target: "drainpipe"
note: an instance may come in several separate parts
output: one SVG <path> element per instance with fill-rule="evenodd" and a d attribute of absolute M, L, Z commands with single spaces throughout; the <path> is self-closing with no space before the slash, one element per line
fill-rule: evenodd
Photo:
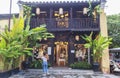
<path fill-rule="evenodd" d="M 10 31 L 10 27 L 11 21 L 10 23 L 11 19 L 11 15 L 12 5 L 12 0 L 10 0 L 10 4 L 9 13 L 9 20 L 8 27 L 8 31 Z"/>

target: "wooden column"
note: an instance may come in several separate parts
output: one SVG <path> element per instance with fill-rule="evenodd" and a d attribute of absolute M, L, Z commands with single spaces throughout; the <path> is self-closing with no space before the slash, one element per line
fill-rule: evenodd
<path fill-rule="evenodd" d="M 53 13 L 53 9 L 51 7 L 50 9 L 50 20 L 52 17 Z"/>
<path fill-rule="evenodd" d="M 74 42 L 73 37 L 74 39 L 73 35 L 70 35 L 69 38 L 69 43 L 68 46 L 69 46 L 68 50 L 69 48 L 68 53 L 68 64 L 71 65 L 69 64 L 74 63 L 74 59 L 75 53 L 71 53 L 71 50 L 75 50 L 74 47 Z"/>
<path fill-rule="evenodd" d="M 110 73 L 110 69 L 109 58 L 109 51 L 107 47 L 103 52 L 103 54 L 101 62 L 101 68 L 103 73 Z M 102 36 L 108 37 L 107 26 L 106 14 L 105 14 L 103 10 L 102 9 L 102 13 L 100 15 L 100 31 Z"/>
<path fill-rule="evenodd" d="M 73 18 L 73 14 L 72 13 L 73 9 L 71 8 L 70 8 L 70 18 L 72 19 Z"/>
<path fill-rule="evenodd" d="M 54 63 L 54 39 L 49 39 L 49 42 L 48 47 L 51 47 L 51 55 L 49 55 L 49 62 L 53 67 Z"/>

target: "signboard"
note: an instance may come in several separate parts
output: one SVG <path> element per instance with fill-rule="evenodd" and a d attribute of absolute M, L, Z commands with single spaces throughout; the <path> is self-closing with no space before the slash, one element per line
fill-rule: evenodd
<path fill-rule="evenodd" d="M 51 55 L 51 47 L 48 47 L 48 55 Z"/>
<path fill-rule="evenodd" d="M 75 50 L 71 50 L 71 53 L 75 53 Z"/>

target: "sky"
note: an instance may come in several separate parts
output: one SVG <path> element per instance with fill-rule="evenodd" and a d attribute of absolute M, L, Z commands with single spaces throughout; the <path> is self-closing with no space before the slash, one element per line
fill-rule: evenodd
<path fill-rule="evenodd" d="M 120 0 L 107 0 L 106 7 L 105 6 L 105 11 L 107 15 L 117 14 L 120 13 L 120 7 L 119 9 L 120 5 Z M 9 13 L 10 9 L 9 11 L 10 7 L 10 0 L 0 0 L 0 14 L 9 14 Z M 17 1 L 19 0 L 12 0 L 12 13 L 19 13 L 19 8 L 17 4 Z M 29 1 L 27 0 L 22 0 L 25 1 Z M 35 0 L 30 0 L 33 1 L 37 1 Z"/>

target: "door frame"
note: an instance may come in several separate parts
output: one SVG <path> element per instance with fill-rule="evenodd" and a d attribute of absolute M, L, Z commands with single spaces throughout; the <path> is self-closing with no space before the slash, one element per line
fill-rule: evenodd
<path fill-rule="evenodd" d="M 66 66 L 68 63 L 68 42 L 61 41 L 59 42 L 54 42 L 55 45 L 54 50 L 54 64 L 57 66 Z"/>

